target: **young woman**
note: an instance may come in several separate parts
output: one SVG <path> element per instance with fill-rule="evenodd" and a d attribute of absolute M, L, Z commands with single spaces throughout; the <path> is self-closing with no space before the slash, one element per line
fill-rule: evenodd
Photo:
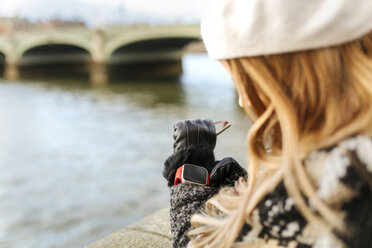
<path fill-rule="evenodd" d="M 248 134 L 249 174 L 245 177 L 245 172 L 231 157 L 220 161 L 214 161 L 215 131 L 212 120 L 189 120 L 176 123 L 174 137 L 174 153 L 167 159 L 163 173 L 171 187 L 171 227 L 175 247 L 372 247 L 372 137 L 372 10 L 372 0 L 341 1 L 325 0 L 223 0 L 216 2 L 202 22 L 202 36 L 210 56 L 221 61 L 233 79 L 239 96 L 239 102 L 254 123 Z M 210 182 L 199 180 L 207 174 L 198 167 L 205 168 L 209 175 Z M 188 163 L 199 167 L 181 166 Z"/>

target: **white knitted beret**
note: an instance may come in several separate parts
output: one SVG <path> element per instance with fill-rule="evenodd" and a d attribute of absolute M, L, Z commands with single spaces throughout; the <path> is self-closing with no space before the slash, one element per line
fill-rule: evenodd
<path fill-rule="evenodd" d="M 222 59 L 282 53 L 323 47 L 340 44 L 359 38 L 372 30 L 372 0 L 212 0 L 209 10 L 202 16 L 201 27 L 201 35 L 211 59 Z"/>

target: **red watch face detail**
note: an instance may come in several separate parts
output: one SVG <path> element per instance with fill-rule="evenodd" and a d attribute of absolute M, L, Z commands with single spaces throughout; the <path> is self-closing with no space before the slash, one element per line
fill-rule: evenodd
<path fill-rule="evenodd" d="M 201 185 L 209 185 L 209 175 L 207 170 L 203 167 L 190 164 L 184 164 L 184 165 L 178 168 L 176 172 L 174 183 L 174 185 L 178 185 L 180 183 L 185 183 Z"/>

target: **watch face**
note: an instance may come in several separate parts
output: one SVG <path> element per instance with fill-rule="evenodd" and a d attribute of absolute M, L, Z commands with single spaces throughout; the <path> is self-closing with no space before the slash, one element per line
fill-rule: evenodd
<path fill-rule="evenodd" d="M 190 181 L 195 183 L 204 185 L 207 184 L 207 178 L 208 174 L 207 170 L 203 167 L 197 166 L 190 164 L 185 164 L 183 170 L 183 179 L 189 181 Z"/>

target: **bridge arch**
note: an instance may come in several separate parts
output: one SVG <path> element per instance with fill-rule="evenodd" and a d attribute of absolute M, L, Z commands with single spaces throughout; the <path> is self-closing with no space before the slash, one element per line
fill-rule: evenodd
<path fill-rule="evenodd" d="M 6 43 L 5 44 L 0 41 L 0 55 L 1 53 L 3 57 L 4 55 L 4 64 L 5 62 L 5 57 L 7 53 L 5 52 L 9 49 Z"/>
<path fill-rule="evenodd" d="M 83 40 L 77 39 L 76 38 L 59 36 L 60 37 L 44 37 L 42 38 L 29 40 L 21 43 L 17 46 L 16 55 L 17 61 L 19 61 L 24 54 L 28 51 L 34 48 L 39 47 L 51 45 L 63 45 L 81 48 L 81 49 L 85 50 L 91 57 L 91 47 L 90 43 Z"/>
<path fill-rule="evenodd" d="M 6 49 L 5 45 L 4 45 L 0 43 L 0 54 L 3 54 L 5 57 L 6 52 L 5 54 Z"/>
<path fill-rule="evenodd" d="M 172 40 L 183 39 L 191 41 L 195 40 L 199 40 L 200 38 L 199 32 L 182 32 L 182 30 L 177 32 L 166 32 L 159 30 L 151 31 L 149 29 L 147 33 L 146 30 L 141 32 L 133 33 L 129 36 L 124 33 L 124 34 L 117 37 L 108 42 L 105 47 L 105 55 L 107 60 L 109 60 L 113 53 L 120 48 L 133 44 L 151 41 L 159 40 L 174 39 Z"/>
<path fill-rule="evenodd" d="M 91 62 L 92 58 L 88 51 L 82 48 L 76 46 L 63 44 L 50 44 L 46 45 L 42 45 L 30 48 L 29 50 L 25 51 L 18 62 L 19 64 L 24 66 L 33 65 L 49 65 L 78 64 L 87 64 Z"/>
<path fill-rule="evenodd" d="M 136 60 L 148 61 L 150 58 L 150 61 L 154 59 L 159 61 L 164 60 L 180 60 L 181 52 L 184 47 L 191 42 L 198 40 L 194 38 L 176 37 L 167 37 L 165 38 L 155 38 L 139 40 L 133 42 L 129 42 L 120 46 L 116 48 L 116 50 L 112 51 L 109 58 L 110 61 L 116 61 L 116 56 L 124 56 L 128 58 L 132 57 Z"/>
<path fill-rule="evenodd" d="M 3 76 L 5 69 L 5 52 L 4 52 L 0 50 L 0 77 Z"/>
<path fill-rule="evenodd" d="M 0 50 L 0 67 L 3 67 L 5 63 L 5 53 L 4 52 Z"/>

